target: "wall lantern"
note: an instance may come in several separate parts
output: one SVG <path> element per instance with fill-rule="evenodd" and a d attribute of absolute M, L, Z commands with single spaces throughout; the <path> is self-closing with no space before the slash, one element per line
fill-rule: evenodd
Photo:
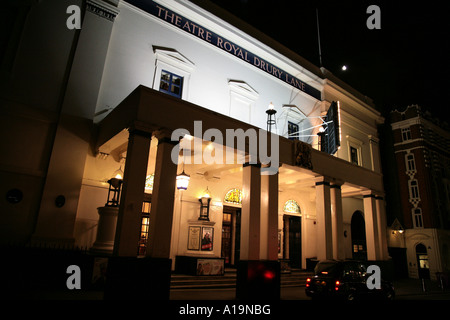
<path fill-rule="evenodd" d="M 209 221 L 209 210 L 211 198 L 210 192 L 209 192 L 208 188 L 207 188 L 202 196 L 199 200 L 200 204 L 200 215 L 198 220 L 202 220 Z"/>
<path fill-rule="evenodd" d="M 189 184 L 190 178 L 190 176 L 185 173 L 184 170 L 184 162 L 183 164 L 183 170 L 181 174 L 177 175 L 176 180 L 176 185 L 178 190 L 187 190 Z"/>
<path fill-rule="evenodd" d="M 276 129 L 276 124 L 275 115 L 277 111 L 276 111 L 272 102 L 269 105 L 268 109 L 266 110 L 267 118 L 267 131 L 270 132 L 272 131 L 272 126 Z"/>
<path fill-rule="evenodd" d="M 123 179 L 123 172 L 120 167 L 115 173 L 114 171 L 113 177 L 107 181 L 109 185 L 108 195 L 107 202 L 105 205 L 107 207 L 118 207 L 119 205 L 120 196 L 121 188 L 123 182 L 122 177 Z"/>
<path fill-rule="evenodd" d="M 398 219 L 396 218 L 393 223 L 391 227 L 392 231 L 392 234 L 396 235 L 397 234 L 402 234 L 404 233 L 404 229 Z"/>

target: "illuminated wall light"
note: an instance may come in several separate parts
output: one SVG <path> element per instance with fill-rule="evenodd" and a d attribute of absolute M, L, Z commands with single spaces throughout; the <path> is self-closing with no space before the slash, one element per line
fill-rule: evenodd
<path fill-rule="evenodd" d="M 190 176 L 185 173 L 184 170 L 183 171 L 181 174 L 177 175 L 176 180 L 177 189 L 180 190 L 187 190 L 189 184 L 190 178 Z"/>

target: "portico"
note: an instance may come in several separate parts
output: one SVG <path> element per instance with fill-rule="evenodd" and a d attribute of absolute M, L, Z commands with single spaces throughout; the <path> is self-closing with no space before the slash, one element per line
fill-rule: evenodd
<path fill-rule="evenodd" d="M 225 135 L 227 129 L 253 129 L 259 133 L 258 142 L 262 131 L 250 125 L 161 93 L 140 85 L 99 124 L 95 150 L 106 153 L 111 152 L 111 145 L 126 145 L 126 159 L 122 194 L 113 255 L 119 257 L 136 257 L 141 227 L 141 215 L 146 178 L 150 170 L 154 172 L 149 229 L 146 257 L 171 260 L 172 269 L 178 256 L 191 256 L 199 258 L 221 258 L 221 236 L 223 220 L 223 196 L 233 186 L 242 190 L 240 229 L 240 261 L 277 261 L 283 257 L 282 246 L 286 245 L 286 238 L 279 235 L 283 233 L 283 218 L 282 205 L 292 194 L 300 204 L 302 260 L 303 269 L 307 258 L 326 259 L 338 259 L 351 258 L 351 250 L 345 237 L 343 201 L 348 198 L 359 198 L 363 205 L 366 227 L 368 260 L 388 260 L 384 226 L 383 189 L 381 174 L 358 166 L 316 150 L 301 142 L 279 137 L 278 141 L 280 169 L 276 174 L 262 175 L 265 165 L 253 160 L 248 143 L 235 146 L 236 162 L 239 154 L 244 156 L 241 163 L 210 164 L 194 162 L 195 153 L 185 150 L 175 164 L 171 155 L 174 151 L 178 155 L 179 142 L 171 140 L 171 133 L 181 127 L 194 134 L 190 139 L 204 138 L 195 136 L 194 121 L 201 121 L 203 130 L 216 129 Z M 214 231 L 211 251 L 193 251 L 187 244 L 192 227 L 207 227 Z M 198 221 L 198 193 L 207 188 L 212 192 L 211 221 Z M 175 183 L 177 172 L 181 172 L 182 161 L 187 166 L 183 168 L 192 178 L 188 191 L 176 190 Z M 219 148 L 217 141 L 202 141 L 202 148 Z"/>

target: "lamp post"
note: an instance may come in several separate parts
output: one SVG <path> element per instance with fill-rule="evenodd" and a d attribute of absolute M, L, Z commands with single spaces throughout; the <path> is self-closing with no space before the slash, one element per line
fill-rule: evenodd
<path fill-rule="evenodd" d="M 123 181 L 121 178 L 117 178 L 115 177 L 108 180 L 109 187 L 108 192 L 107 203 L 104 205 L 107 207 L 118 207 L 119 205 L 121 188 Z"/>
<path fill-rule="evenodd" d="M 277 111 L 276 111 L 272 102 L 269 105 L 268 109 L 266 110 L 267 118 L 267 131 L 270 132 L 272 131 L 272 126 L 274 126 L 275 130 L 277 130 L 276 123 L 275 115 Z"/>
<path fill-rule="evenodd" d="M 121 187 L 123 182 L 123 172 L 121 168 L 114 172 L 113 177 L 107 181 L 109 185 L 107 201 L 104 207 L 97 208 L 99 216 L 96 239 L 91 249 L 92 253 L 100 254 L 111 255 L 113 252 L 116 228 L 118 216 Z"/>
<path fill-rule="evenodd" d="M 209 220 L 209 210 L 211 198 L 210 191 L 209 193 L 208 187 L 204 192 L 203 196 L 199 199 L 200 205 L 200 215 L 198 220 L 210 221 Z"/>

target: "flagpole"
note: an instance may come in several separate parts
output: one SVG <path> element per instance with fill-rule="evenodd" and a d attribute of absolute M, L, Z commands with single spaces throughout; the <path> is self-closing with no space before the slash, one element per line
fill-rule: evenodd
<path fill-rule="evenodd" d="M 321 48 L 320 37 L 319 20 L 318 8 L 316 8 L 316 15 L 317 27 L 318 39 L 319 55 L 319 59 L 320 67 L 323 67 L 322 60 Z"/>

